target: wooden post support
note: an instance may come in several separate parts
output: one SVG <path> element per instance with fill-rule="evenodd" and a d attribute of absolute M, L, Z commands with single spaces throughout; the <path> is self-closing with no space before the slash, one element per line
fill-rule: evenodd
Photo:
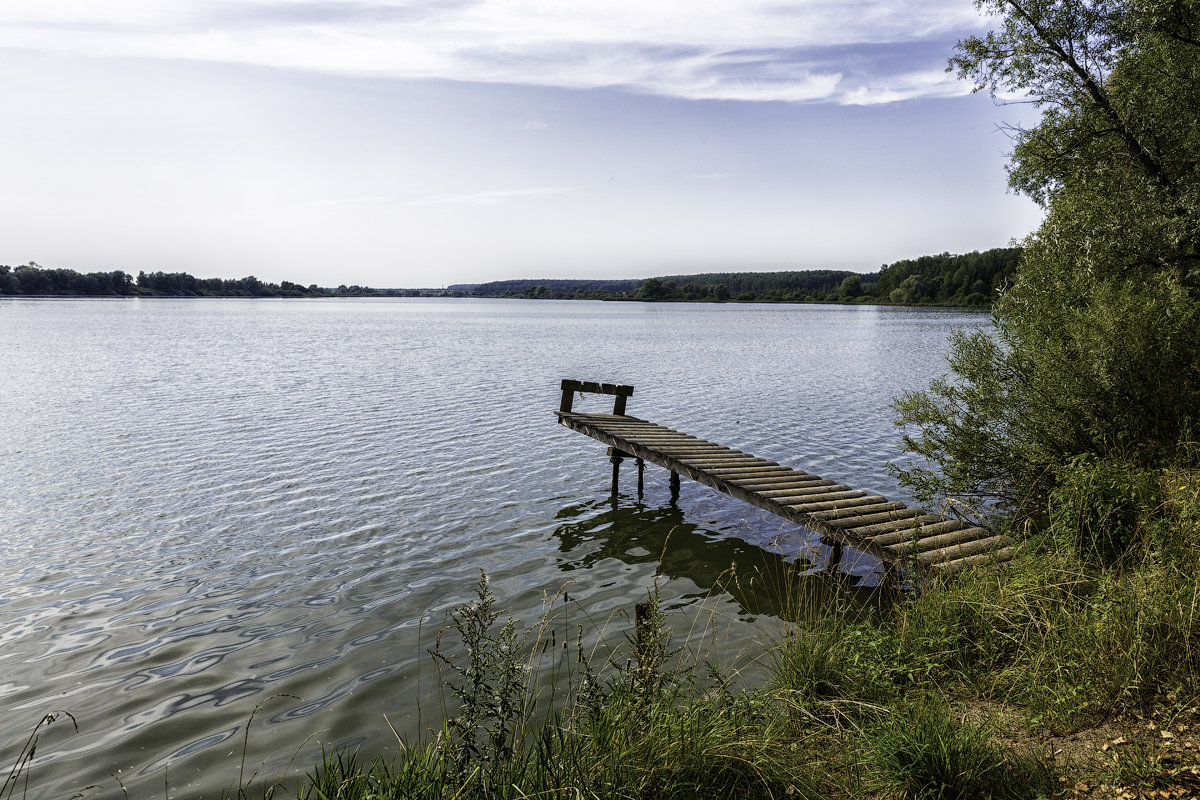
<path fill-rule="evenodd" d="M 571 381 L 563 380 L 561 388 L 562 391 L 559 412 L 568 413 L 572 411 L 574 395 L 576 391 Z"/>
<path fill-rule="evenodd" d="M 624 458 L 627 454 L 615 448 L 609 448 L 609 455 L 612 466 L 612 473 L 611 494 L 615 496 L 618 492 L 619 474 L 620 465 Z"/>
<path fill-rule="evenodd" d="M 638 469 L 638 497 L 640 501 L 643 497 L 644 491 L 644 473 L 645 461 L 640 457 L 638 457 L 635 462 Z"/>
<path fill-rule="evenodd" d="M 829 561 L 827 568 L 831 573 L 837 570 L 843 556 L 843 543 L 839 540 L 833 543 Z"/>
<path fill-rule="evenodd" d="M 882 576 L 879 584 L 882 591 L 886 593 L 890 598 L 898 598 L 904 588 L 904 577 L 900 569 L 898 562 L 885 563 Z"/>
<path fill-rule="evenodd" d="M 680 479 L 678 473 L 672 471 L 670 481 L 671 503 L 673 504 L 678 501 L 680 490 Z"/>

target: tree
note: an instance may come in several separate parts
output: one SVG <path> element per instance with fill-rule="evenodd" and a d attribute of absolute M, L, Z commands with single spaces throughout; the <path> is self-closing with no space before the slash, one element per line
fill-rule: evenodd
<path fill-rule="evenodd" d="M 650 278 L 645 280 L 635 295 L 635 298 L 643 300 L 660 300 L 665 299 L 668 295 L 667 285 L 657 278 Z"/>
<path fill-rule="evenodd" d="M 1195 110 L 1200 107 L 1200 5 L 1190 0 L 983 0 L 976 4 L 1001 20 L 997 31 L 961 42 L 949 66 L 981 90 L 1023 96 L 1043 111 L 1036 127 L 1015 130 L 1009 185 L 1040 203 L 1048 211 L 1041 228 L 1027 239 L 1016 281 L 994 306 L 994 332 L 957 336 L 951 345 L 950 376 L 896 400 L 897 423 L 917 433 L 904 437 L 905 448 L 927 464 L 899 470 L 901 479 L 924 501 L 947 495 L 995 501 L 1021 514 L 1038 514 L 1065 466 L 1084 454 L 1154 467 L 1187 457 L 1186 441 L 1200 411 L 1200 129 Z"/>

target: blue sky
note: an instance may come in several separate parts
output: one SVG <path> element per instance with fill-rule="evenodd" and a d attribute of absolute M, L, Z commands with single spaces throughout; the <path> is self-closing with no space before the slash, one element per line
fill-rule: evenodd
<path fill-rule="evenodd" d="M 691 272 L 831 268 L 870 271 L 899 258 L 1002 246 L 1035 228 L 1041 215 L 1033 203 L 1006 192 L 1004 166 L 1010 143 L 998 127 L 1030 113 L 1023 105 L 998 106 L 943 71 L 956 41 L 985 27 L 970 0 L 694 0 L 688 3 L 621 0 L 261 0 L 43 0 L 0 8 L 0 104 L 0 263 L 103 269 L 186 271 L 199 276 L 243 277 L 306 283 L 425 287 L 517 277 L 634 277 Z"/>

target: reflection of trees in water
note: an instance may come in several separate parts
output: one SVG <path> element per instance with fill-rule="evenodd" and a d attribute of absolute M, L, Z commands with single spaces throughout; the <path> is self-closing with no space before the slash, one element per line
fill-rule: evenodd
<path fill-rule="evenodd" d="M 658 562 L 658 574 L 673 578 L 686 578 L 705 591 L 704 596 L 726 592 L 748 614 L 786 617 L 802 582 L 806 600 L 834 600 L 838 594 L 844 602 L 846 591 L 867 602 L 876 592 L 871 589 L 851 589 L 846 583 L 811 574 L 820 565 L 802 557 L 790 562 L 784 555 L 733 537 L 719 537 L 686 520 L 684 512 L 676 506 L 656 507 L 623 504 L 614 498 L 566 506 L 555 515 L 562 521 L 553 533 L 564 556 L 559 558 L 559 568 L 565 571 L 587 569 L 609 557 L 630 565 Z"/>

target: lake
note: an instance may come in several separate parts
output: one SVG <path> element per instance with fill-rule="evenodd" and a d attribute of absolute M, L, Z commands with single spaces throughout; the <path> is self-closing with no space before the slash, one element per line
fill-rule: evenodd
<path fill-rule="evenodd" d="M 618 638 L 631 627 L 624 614 L 657 580 L 682 642 L 709 638 L 723 660 L 751 659 L 781 598 L 769 579 L 786 562 L 819 569 L 828 553 L 804 529 L 686 480 L 678 505 L 669 504 L 668 473 L 648 465 L 644 501 L 636 497 L 636 469 L 626 461 L 619 497 L 609 497 L 610 467 L 602 444 L 555 424 L 562 377 L 633 384 L 628 413 L 895 499 L 910 500 L 884 466 L 901 455 L 889 399 L 945 372 L 948 333 L 988 325 L 987 315 L 966 311 L 862 306 L 657 304 L 433 299 L 242 300 L 222 299 L 0 300 L 0 756 L 5 775 L 41 716 L 58 709 L 75 717 L 46 729 L 32 771 L 29 797 L 64 797 L 96 783 L 86 796 L 150 796 L 215 797 L 257 768 L 271 776 L 308 769 L 325 745 L 396 753 L 396 739 L 441 724 L 429 654 L 448 609 L 468 599 L 483 568 L 500 603 L 528 626 L 553 603 L 559 639 Z M 875 564 L 849 551 L 841 567 L 851 591 L 870 592 Z M 576 410 L 609 410 L 612 398 L 589 395 Z"/>

